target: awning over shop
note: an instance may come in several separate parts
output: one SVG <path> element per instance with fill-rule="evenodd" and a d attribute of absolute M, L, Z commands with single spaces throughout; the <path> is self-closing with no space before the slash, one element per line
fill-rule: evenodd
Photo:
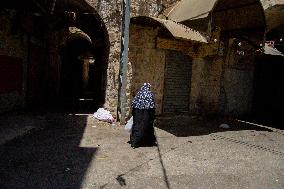
<path fill-rule="evenodd" d="M 274 7 L 278 5 L 284 5 L 284 0 L 265 0 L 261 2 L 263 3 L 262 4 L 265 11 L 266 10 L 272 7 Z"/>
<path fill-rule="evenodd" d="M 169 19 L 179 22 L 184 22 L 182 21 L 190 20 L 207 17 L 210 12 L 213 8 L 216 2 L 216 0 L 182 0 L 173 7 L 169 8 L 171 9 L 165 16 Z"/>
<path fill-rule="evenodd" d="M 265 18 L 262 6 L 259 0 L 182 0 L 174 6 L 169 8 L 170 10 L 164 11 L 163 16 L 164 18 L 183 23 L 188 26 L 200 31 L 210 32 L 210 28 L 216 26 L 220 27 L 222 31 L 234 31 L 238 30 L 247 31 L 261 31 L 258 37 L 261 38 L 263 37 L 266 25 Z"/>
<path fill-rule="evenodd" d="M 284 54 L 283 53 L 279 51 L 275 48 L 272 47 L 267 44 L 265 44 L 264 48 L 264 52 L 262 53 L 269 55 L 279 56 L 283 56 L 284 58 Z"/>
<path fill-rule="evenodd" d="M 267 32 L 269 32 L 272 30 L 281 28 L 282 32 L 283 31 L 284 25 L 284 0 L 278 1 L 276 1 L 273 5 L 265 7 L 265 14 L 267 25 Z"/>
<path fill-rule="evenodd" d="M 173 37 L 177 39 L 185 40 L 189 41 L 189 40 L 203 43 L 207 43 L 208 42 L 206 36 L 201 33 L 186 26 L 182 24 L 174 22 L 175 21 L 151 17 L 143 16 L 137 16 L 139 17 L 135 17 L 131 18 L 131 24 L 135 24 L 152 27 L 156 27 L 158 26 L 162 27 L 168 31 L 172 36 Z"/>

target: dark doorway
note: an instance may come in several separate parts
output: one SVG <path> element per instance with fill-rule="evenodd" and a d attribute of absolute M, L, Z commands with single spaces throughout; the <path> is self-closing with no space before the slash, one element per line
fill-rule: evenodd
<path fill-rule="evenodd" d="M 96 89 L 100 88 L 100 84 L 96 78 L 96 73 L 98 73 L 96 64 L 97 64 L 93 46 L 92 42 L 82 37 L 76 37 L 68 40 L 66 44 L 62 49 L 61 58 L 60 81 L 60 96 L 61 102 L 64 102 L 67 106 L 75 108 L 83 108 L 86 110 L 94 111 L 97 107 L 98 103 L 98 99 L 99 94 L 96 93 Z"/>
<path fill-rule="evenodd" d="M 263 55 L 256 57 L 255 79 L 254 83 L 255 91 L 254 97 L 253 110 L 254 118 L 258 121 L 265 123 L 273 123 L 279 125 L 283 123 L 284 101 L 284 58 L 280 56 Z"/>

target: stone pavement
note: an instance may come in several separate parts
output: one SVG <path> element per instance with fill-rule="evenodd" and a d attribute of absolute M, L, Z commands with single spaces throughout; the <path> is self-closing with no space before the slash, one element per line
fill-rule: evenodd
<path fill-rule="evenodd" d="M 206 120 L 202 118 L 182 116 L 163 118 L 157 120 L 155 130 L 158 142 L 158 146 L 132 149 L 128 143 L 129 134 L 120 126 L 113 128 L 109 124 L 95 120 L 91 115 L 77 114 L 49 114 L 44 116 L 20 116 L 13 123 L 28 125 L 34 125 L 33 128 L 40 128 L 0 145 L 0 188 L 72 188 L 76 189 L 107 188 L 163 188 L 170 189 L 179 188 L 245 188 L 266 189 L 270 188 L 277 189 L 284 188 L 284 132 L 279 129 L 244 123 L 235 120 L 226 122 L 230 125 L 229 129 L 219 129 L 220 120 Z M 12 123 L 8 116 L 7 123 Z"/>
<path fill-rule="evenodd" d="M 0 115 L 0 146 L 8 141 L 9 141 L 21 136 L 27 134 L 32 130 L 40 128 L 44 126 L 43 124 L 45 121 L 45 117 L 41 115 L 34 115 L 24 116 L 21 114 L 17 114 L 5 113 L 7 114 Z"/>

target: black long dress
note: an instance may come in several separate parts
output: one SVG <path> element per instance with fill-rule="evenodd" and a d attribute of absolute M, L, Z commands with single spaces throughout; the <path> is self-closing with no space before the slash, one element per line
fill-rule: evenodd
<path fill-rule="evenodd" d="M 155 108 L 145 109 L 141 109 L 133 108 L 132 112 L 133 118 L 133 124 L 131 133 L 130 138 L 131 146 L 135 148 L 142 146 L 151 146 L 155 145 L 156 139 L 154 132 L 154 126 L 153 126 L 155 118 Z"/>

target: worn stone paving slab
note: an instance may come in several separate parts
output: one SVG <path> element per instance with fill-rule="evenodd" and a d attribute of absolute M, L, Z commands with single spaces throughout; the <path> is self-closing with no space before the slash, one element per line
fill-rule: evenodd
<path fill-rule="evenodd" d="M 276 155 L 259 149 L 250 149 L 236 143 L 232 143 L 209 136 L 204 136 L 202 140 L 192 140 L 192 143 L 187 143 L 167 153 L 162 155 L 161 159 L 156 159 L 131 172 L 122 176 L 127 188 L 213 188 L 282 188 L 284 184 L 284 174 L 283 176 L 284 163 L 283 156 Z M 114 188 L 118 187 L 118 182 L 113 181 L 107 188 Z"/>
<path fill-rule="evenodd" d="M 26 134 L 30 132 L 31 130 L 40 128 L 44 127 L 45 123 L 45 117 L 43 116 L 20 116 L 18 115 L 8 116 L 2 115 L 4 116 L 0 116 L 0 145 L 1 145 L 13 139 Z"/>
<path fill-rule="evenodd" d="M 109 124 L 95 120 L 91 115 L 58 115 L 54 114 L 46 116 L 40 123 L 33 122 L 35 126 L 45 123 L 45 128 L 25 135 L 5 144 L 0 146 L 0 188 L 72 188 L 76 189 L 111 188 L 178 188 L 262 188 L 284 188 L 284 149 L 283 145 L 284 139 L 281 132 L 261 130 L 214 130 L 210 133 L 205 126 L 191 125 L 193 128 L 187 130 L 187 136 L 177 137 L 173 132 L 156 127 L 155 130 L 159 146 L 132 149 L 128 143 L 129 133 L 124 130 L 122 126 L 113 127 Z M 194 134 L 190 135 L 192 129 Z M 188 126 L 184 123 L 183 127 Z"/>

